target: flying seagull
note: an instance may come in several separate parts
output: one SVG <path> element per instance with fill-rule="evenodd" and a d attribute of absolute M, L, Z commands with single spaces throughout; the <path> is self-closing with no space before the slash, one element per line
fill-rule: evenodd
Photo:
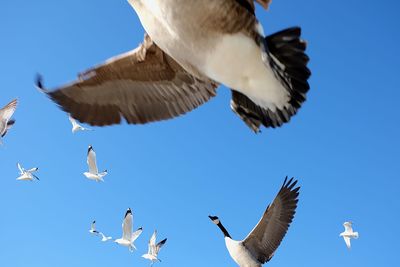
<path fill-rule="evenodd" d="M 168 238 L 163 239 L 163 240 L 156 244 L 156 239 L 157 231 L 155 230 L 150 239 L 148 245 L 148 251 L 146 254 L 142 255 L 142 257 L 151 261 L 151 265 L 149 266 L 153 266 L 154 263 L 158 261 L 161 262 L 160 258 L 159 260 L 158 258 L 158 254 L 162 246 L 166 243 L 167 239 Z"/>
<path fill-rule="evenodd" d="M 70 116 L 72 115 L 69 115 L 69 121 L 71 122 L 72 126 L 72 133 L 74 133 L 78 131 L 90 131 L 93 129 L 86 128 L 77 123 L 75 119 Z"/>
<path fill-rule="evenodd" d="M 0 144 L 2 144 L 2 143 L 1 139 L 5 136 L 10 128 L 14 125 L 15 121 L 11 119 L 12 116 L 16 109 L 17 105 L 17 99 L 15 99 L 8 103 L 7 105 L 0 109 Z"/>
<path fill-rule="evenodd" d="M 237 241 L 233 240 L 228 232 L 221 222 L 219 218 L 215 216 L 209 216 L 213 223 L 217 225 L 224 235 L 226 246 L 230 255 L 237 264 L 242 267 L 260 267 L 271 259 L 284 237 L 294 217 L 297 205 L 300 186 L 295 188 L 297 181 L 293 181 L 293 177 L 288 181 L 287 176 L 279 192 L 272 203 L 268 206 L 261 219 L 258 223 L 243 241 Z"/>
<path fill-rule="evenodd" d="M 351 238 L 358 239 L 359 235 L 359 233 L 357 232 L 353 232 L 352 226 L 352 222 L 344 222 L 343 225 L 345 229 L 346 230 L 339 235 L 342 236 L 345 242 L 348 249 L 352 248 L 351 247 L 351 242 L 350 240 Z"/>
<path fill-rule="evenodd" d="M 87 165 L 88 163 L 89 170 L 88 172 L 84 172 L 84 175 L 89 179 L 97 181 L 95 182 L 104 181 L 103 178 L 103 177 L 107 175 L 107 169 L 100 173 L 99 174 L 96 161 L 96 154 L 94 151 L 92 146 L 90 145 L 88 149 L 87 158 Z"/>
<path fill-rule="evenodd" d="M 110 236 L 106 236 L 104 233 L 100 232 L 99 231 L 99 235 L 102 237 L 101 241 L 104 242 L 105 242 L 112 239 L 112 237 Z"/>
<path fill-rule="evenodd" d="M 130 208 L 129 207 L 127 211 L 126 211 L 122 225 L 122 229 L 123 233 L 121 238 L 115 240 L 114 242 L 115 242 L 120 245 L 128 247 L 131 252 L 133 252 L 134 248 L 136 251 L 136 248 L 134 244 L 134 241 L 139 237 L 142 232 L 142 227 L 138 228 L 135 232 L 132 233 L 133 221 L 133 217 L 132 212 Z"/>
<path fill-rule="evenodd" d="M 261 125 L 265 127 L 279 127 L 290 120 L 297 112 L 305 100 L 309 87 L 308 79 L 311 73 L 307 66 L 309 59 L 305 52 L 307 43 L 302 40 L 300 27 L 294 27 L 266 36 L 255 14 L 255 5 L 253 0 L 205 0 L 201 1 L 193 0 L 127 0 L 136 12 L 146 32 L 143 43 L 133 50 L 115 57 L 78 75 L 78 80 L 50 91 L 44 87 L 41 75 L 36 80 L 37 88 L 46 94 L 65 111 L 79 121 L 98 126 L 120 124 L 123 117 L 129 124 L 141 124 L 173 118 L 191 111 L 215 96 L 217 87 L 222 84 L 230 88 L 232 93 L 231 108 L 255 133 L 259 132 Z M 271 0 L 255 0 L 267 9 Z"/>
<path fill-rule="evenodd" d="M 34 179 L 39 180 L 41 180 L 33 173 L 39 170 L 38 169 L 37 167 L 33 168 L 27 170 L 23 168 L 20 164 L 21 163 L 17 163 L 17 166 L 19 170 L 19 174 L 20 176 L 15 180 L 29 181 L 33 181 Z"/>
<path fill-rule="evenodd" d="M 96 229 L 96 222 L 95 220 L 91 223 L 91 227 L 89 231 L 92 235 L 93 234 L 98 235 L 99 233 Z"/>

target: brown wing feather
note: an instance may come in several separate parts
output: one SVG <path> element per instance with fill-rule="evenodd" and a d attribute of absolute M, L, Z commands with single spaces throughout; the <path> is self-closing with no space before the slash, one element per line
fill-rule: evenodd
<path fill-rule="evenodd" d="M 297 205 L 300 186 L 295 188 L 297 181 L 293 181 L 293 178 L 287 181 L 287 177 L 282 187 L 272 203 L 266 210 L 258 224 L 243 241 L 244 246 L 246 247 L 259 262 L 263 264 L 271 259 L 286 233 L 293 219 Z"/>
<path fill-rule="evenodd" d="M 261 5 L 264 9 L 268 9 L 270 4 L 271 4 L 272 0 L 254 0 Z"/>
<path fill-rule="evenodd" d="M 215 96 L 217 84 L 205 78 L 201 80 L 187 72 L 176 62 L 153 43 L 149 36 L 145 35 L 144 43 L 134 50 L 111 59 L 102 64 L 79 75 L 77 81 L 53 91 L 46 91 L 43 87 L 42 82 L 38 80 L 37 86 L 45 91 L 49 97 L 74 118 L 80 121 L 93 125 L 102 126 L 120 123 L 122 116 L 128 123 L 140 124 L 172 118 L 192 110 Z"/>

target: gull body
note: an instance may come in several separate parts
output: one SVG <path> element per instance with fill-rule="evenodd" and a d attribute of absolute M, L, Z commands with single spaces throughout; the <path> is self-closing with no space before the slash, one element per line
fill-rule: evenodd
<path fill-rule="evenodd" d="M 71 117 L 71 115 L 68 116 L 70 123 L 71 121 L 72 126 L 72 130 L 71 128 L 72 133 L 75 133 L 79 131 L 90 131 L 93 129 L 86 128 L 82 126 L 78 123 L 77 122 L 74 118 Z"/>
<path fill-rule="evenodd" d="M 142 227 L 138 228 L 135 232 L 132 233 L 133 221 L 133 217 L 131 209 L 130 208 L 126 211 L 122 225 L 122 237 L 120 238 L 115 240 L 114 242 L 120 245 L 128 247 L 128 249 L 132 252 L 137 249 L 135 248 L 134 242 L 140 235 L 142 232 Z"/>
<path fill-rule="evenodd" d="M 7 105 L 0 109 L 0 144 L 2 144 L 2 139 L 7 133 L 10 128 L 14 125 L 15 121 L 11 119 L 11 118 L 15 111 L 17 106 L 17 100 L 15 99 L 8 103 Z"/>
<path fill-rule="evenodd" d="M 37 167 L 33 168 L 27 170 L 22 167 L 18 162 L 17 164 L 17 168 L 18 166 L 20 176 L 17 178 L 16 179 L 16 180 L 29 181 L 33 181 L 34 179 L 39 180 L 41 180 L 33 173 L 39 170 L 38 169 Z"/>
<path fill-rule="evenodd" d="M 151 261 L 151 267 L 155 262 L 159 261 L 160 262 L 162 261 L 158 258 L 158 254 L 162 246 L 166 243 L 167 239 L 166 238 L 156 244 L 156 239 L 157 231 L 155 230 L 152 235 L 149 241 L 148 246 L 148 251 L 146 254 L 142 255 L 142 257 Z"/>
<path fill-rule="evenodd" d="M 76 119 L 94 125 L 102 126 L 120 123 L 122 118 L 131 124 L 141 124 L 174 118 L 191 111 L 215 96 L 217 87 L 222 83 L 230 88 L 232 93 L 231 108 L 255 133 L 259 132 L 261 125 L 268 127 L 280 127 L 294 116 L 305 100 L 309 88 L 308 79 L 311 73 L 307 66 L 309 59 L 305 52 L 306 44 L 301 38 L 301 27 L 294 27 L 266 36 L 255 14 L 255 1 L 268 9 L 270 0 L 127 0 L 136 12 L 146 32 L 144 42 L 135 49 L 115 57 L 80 74 L 76 81 L 51 91 L 44 88 L 41 76 L 37 80 L 37 87 Z"/>
<path fill-rule="evenodd" d="M 339 236 L 343 237 L 344 240 L 348 249 L 352 248 L 351 247 L 351 239 L 358 239 L 359 235 L 359 233 L 358 232 L 354 232 L 352 228 L 352 222 L 346 222 L 342 224 L 344 225 L 345 231 L 341 233 L 340 234 Z"/>
<path fill-rule="evenodd" d="M 214 216 L 209 216 L 213 223 L 217 225 L 224 235 L 225 244 L 230 255 L 235 262 L 241 267 L 260 267 L 272 258 L 284 237 L 294 216 L 297 205 L 299 192 L 299 187 L 295 187 L 297 181 L 293 181 L 293 177 L 288 182 L 286 178 L 280 190 L 272 203 L 267 208 L 259 222 L 243 241 L 239 241 L 233 240 L 229 233 L 223 225 L 218 217 Z"/>
<path fill-rule="evenodd" d="M 96 158 L 96 154 L 94 151 L 92 146 L 89 146 L 87 154 L 87 162 L 89 169 L 89 171 L 88 172 L 84 172 L 84 174 L 88 179 L 93 180 L 97 182 L 104 181 L 103 177 L 107 175 L 107 170 L 103 171 L 104 172 L 99 173 L 97 166 Z"/>

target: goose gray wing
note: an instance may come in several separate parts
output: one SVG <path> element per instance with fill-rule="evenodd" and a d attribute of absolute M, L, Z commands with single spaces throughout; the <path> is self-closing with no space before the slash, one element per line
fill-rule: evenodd
<path fill-rule="evenodd" d="M 173 118 L 183 114 L 194 109 L 216 95 L 217 84 L 205 78 L 198 78 L 187 72 L 174 60 L 153 43 L 150 37 L 146 34 L 143 43 L 134 50 L 108 60 L 103 64 L 93 68 L 79 75 L 75 82 L 52 91 L 45 90 L 40 76 L 37 80 L 37 87 L 44 92 L 65 111 L 70 113 L 72 117 L 82 122 L 98 126 L 102 126 L 121 123 L 121 117 L 131 124 L 140 124 Z"/>
<path fill-rule="evenodd" d="M 293 219 L 297 205 L 300 186 L 295 188 L 297 181 L 293 181 L 293 178 L 288 181 L 287 176 L 279 192 L 270 206 L 268 206 L 260 221 L 250 233 L 242 242 L 243 244 L 259 262 L 263 264 L 271 259 L 279 246 L 287 231 Z"/>

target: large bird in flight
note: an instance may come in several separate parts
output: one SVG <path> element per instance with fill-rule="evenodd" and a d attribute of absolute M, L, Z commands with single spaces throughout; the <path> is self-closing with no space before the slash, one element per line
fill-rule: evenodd
<path fill-rule="evenodd" d="M 261 125 L 276 128 L 289 121 L 297 112 L 306 98 L 306 94 L 309 89 L 308 79 L 311 73 L 307 66 L 309 59 L 305 53 L 306 43 L 300 38 L 301 30 L 298 26 L 266 36 L 255 14 L 255 5 L 253 0 L 128 0 L 136 12 L 146 32 L 143 43 L 133 50 L 110 59 L 104 63 L 81 73 L 76 81 L 50 91 L 44 88 L 41 76 L 37 80 L 37 86 L 64 110 L 77 120 L 96 126 L 103 126 L 121 123 L 122 118 L 131 124 L 141 124 L 173 118 L 188 112 L 206 102 L 216 94 L 217 87 L 222 84 L 230 88 L 232 93 L 231 108 L 254 132 L 259 132 Z M 270 0 L 255 0 L 265 8 L 269 8 Z"/>

